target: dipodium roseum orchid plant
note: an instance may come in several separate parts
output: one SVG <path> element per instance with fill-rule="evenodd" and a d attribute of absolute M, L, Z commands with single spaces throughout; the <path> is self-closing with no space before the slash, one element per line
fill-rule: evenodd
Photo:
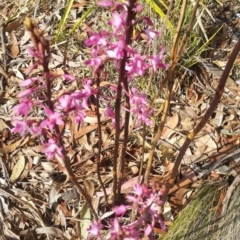
<path fill-rule="evenodd" d="M 142 32 L 146 37 L 146 44 L 150 44 L 153 39 L 160 34 L 153 29 L 153 22 L 148 18 L 141 15 L 143 8 L 136 0 L 127 1 L 97 1 L 98 6 L 106 8 L 111 14 L 111 18 L 108 22 L 112 30 L 95 32 L 88 28 L 89 38 L 85 40 L 85 45 L 91 49 L 91 58 L 84 63 L 93 69 L 93 79 L 82 79 L 82 89 L 71 92 L 65 92 L 54 99 L 52 93 L 53 82 L 57 78 L 49 71 L 49 62 L 51 55 L 49 43 L 43 36 L 43 31 L 39 30 L 35 22 L 30 19 L 25 19 L 25 28 L 31 32 L 33 47 L 27 49 L 34 61 L 25 74 L 30 75 L 32 71 L 40 65 L 43 69 L 42 75 L 28 78 L 20 83 L 21 91 L 17 96 L 20 102 L 13 109 L 12 131 L 23 136 L 30 134 L 36 136 L 41 136 L 40 140 L 43 147 L 42 151 L 49 160 L 55 159 L 66 168 L 66 172 L 81 195 L 87 202 L 96 222 L 89 227 L 89 238 L 94 237 L 102 240 L 101 231 L 102 227 L 110 229 L 108 239 L 146 239 L 151 239 L 154 226 L 158 222 L 161 227 L 166 230 L 161 212 L 159 208 L 163 203 L 161 199 L 165 192 L 154 189 L 150 190 L 146 185 L 136 184 L 133 188 L 133 192 L 125 197 L 129 204 L 125 205 L 120 202 L 121 186 L 124 179 L 123 172 L 125 153 L 128 138 L 130 114 L 136 116 L 137 121 L 136 125 L 144 124 L 148 126 L 152 125 L 151 117 L 154 109 L 149 105 L 146 94 L 141 92 L 135 87 L 129 88 L 129 84 L 137 86 L 134 82 L 139 76 L 143 77 L 146 72 L 150 70 L 155 74 L 160 68 L 164 69 L 167 65 L 163 63 L 164 50 L 163 46 L 156 56 L 141 55 L 133 46 L 132 41 L 139 37 L 141 32 L 135 32 L 133 38 L 134 26 L 144 24 L 145 28 Z M 60 127 L 69 115 L 73 117 L 75 122 L 80 123 L 86 116 L 85 112 L 88 107 L 88 100 L 93 94 L 97 97 L 97 112 L 99 129 L 99 155 L 101 150 L 101 129 L 99 107 L 101 103 L 100 99 L 105 99 L 100 87 L 105 65 L 110 62 L 118 75 L 118 81 L 116 86 L 112 85 L 114 103 L 107 104 L 105 113 L 112 121 L 115 131 L 115 144 L 113 156 L 113 179 L 112 202 L 115 217 L 109 221 L 109 225 L 105 226 L 101 223 L 88 195 L 79 184 L 74 175 L 69 164 L 64 147 Z M 129 214 L 130 208 L 137 212 L 134 220 L 123 223 L 122 219 L 124 215 Z M 32 111 L 42 112 L 43 120 L 33 120 L 29 117 Z M 108 198 L 101 179 L 100 171 L 98 171 L 98 178 L 105 195 L 106 202 L 108 205 Z M 124 128 L 123 146 L 120 150 L 119 144 L 121 128 Z M 68 81 L 75 81 L 74 77 L 64 73 L 63 78 Z M 99 167 L 100 157 L 97 157 L 97 164 Z M 121 112 L 126 113 L 123 120 Z M 126 103 L 122 106 L 123 97 Z M 94 83 L 98 88 L 92 88 Z"/>

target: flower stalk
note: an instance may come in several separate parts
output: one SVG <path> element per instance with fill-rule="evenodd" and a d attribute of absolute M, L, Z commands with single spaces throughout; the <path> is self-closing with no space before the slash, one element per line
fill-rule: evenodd
<path fill-rule="evenodd" d="M 91 58 L 85 61 L 86 65 L 93 68 L 93 80 L 87 78 L 83 79 L 83 88 L 78 90 L 65 92 L 60 95 L 55 96 L 52 86 L 56 78 L 49 69 L 49 64 L 51 53 L 49 43 L 43 36 L 43 31 L 39 30 L 36 23 L 28 17 L 25 21 L 25 27 L 31 34 L 33 47 L 28 49 L 29 54 L 33 57 L 34 62 L 27 70 L 28 75 L 41 64 L 43 68 L 42 75 L 30 78 L 21 82 L 20 87 L 24 89 L 18 94 L 19 102 L 13 109 L 13 116 L 23 116 L 23 120 L 12 120 L 13 127 L 12 131 L 21 135 L 30 134 L 41 137 L 39 141 L 43 144 L 43 152 L 49 160 L 57 160 L 62 167 L 64 172 L 67 176 L 67 180 L 71 180 L 77 190 L 87 203 L 96 222 L 89 228 L 89 232 L 98 238 L 102 239 L 100 231 L 103 227 L 92 204 L 92 200 L 86 191 L 82 188 L 72 170 L 65 151 L 61 127 L 66 119 L 71 116 L 76 123 L 82 122 L 86 116 L 89 97 L 96 96 L 96 112 L 99 138 L 98 145 L 98 152 L 96 156 L 97 176 L 104 194 L 106 205 L 110 207 L 106 190 L 101 177 L 100 166 L 101 149 L 103 144 L 102 136 L 101 117 L 102 112 L 99 110 L 105 105 L 105 115 L 111 118 L 115 133 L 115 142 L 113 156 L 112 204 L 115 210 L 115 217 L 110 222 L 111 239 L 123 239 L 130 236 L 137 240 L 142 234 L 146 237 L 150 236 L 156 221 L 165 229 L 161 215 L 158 211 L 157 205 L 161 206 L 163 194 L 160 190 L 154 189 L 150 190 L 146 185 L 139 184 L 134 186 L 134 195 L 130 194 L 126 198 L 130 204 L 122 205 L 121 187 L 125 179 L 124 172 L 126 153 L 130 129 L 134 129 L 142 124 L 146 126 L 151 126 L 153 109 L 149 104 L 146 93 L 141 93 L 137 86 L 136 79 L 145 75 L 149 70 L 153 76 L 160 68 L 164 69 L 168 66 L 163 63 L 164 47 L 155 56 L 142 55 L 132 46 L 133 41 L 137 40 L 141 33 L 145 34 L 146 45 L 150 43 L 159 33 L 153 29 L 153 23 L 149 18 L 140 15 L 143 9 L 137 0 L 132 0 L 121 2 L 104 0 L 96 2 L 100 7 L 108 8 L 111 14 L 111 19 L 107 22 L 113 30 L 108 32 L 104 30 L 99 32 L 94 32 L 88 27 L 89 38 L 84 41 L 86 47 L 91 47 Z M 112 101 L 108 100 L 101 88 L 101 81 L 105 80 L 106 75 L 103 71 L 105 64 L 109 62 L 113 64 L 118 75 L 116 87 L 112 85 L 109 90 L 113 93 Z M 131 208 L 135 210 L 136 215 L 132 222 L 122 227 L 119 216 L 125 213 Z M 33 109 L 43 113 L 43 119 L 32 120 L 29 116 Z M 144 29 L 136 33 L 133 39 L 133 30 L 136 25 L 140 26 L 143 22 L 145 24 Z M 68 81 L 75 81 L 74 77 L 64 73 L 61 77 Z M 130 126 L 130 115 L 135 116 L 134 126 Z M 120 135 L 123 129 L 123 141 L 120 145 Z M 97 89 L 92 88 L 93 83 L 97 85 Z"/>
<path fill-rule="evenodd" d="M 31 32 L 31 36 L 34 46 L 34 53 L 33 57 L 35 57 L 37 63 L 43 65 L 43 80 L 46 81 L 46 104 L 49 110 L 50 118 L 54 115 L 55 111 L 54 104 L 52 100 L 52 77 L 50 73 L 49 68 L 50 49 L 49 42 L 43 38 L 43 32 L 38 30 L 36 23 L 32 19 L 27 18 L 24 23 L 27 30 Z M 57 123 L 57 119 L 56 117 L 52 129 L 55 134 L 55 139 L 50 139 L 49 142 L 50 143 L 49 148 L 45 148 L 44 151 L 47 155 L 55 156 L 59 163 L 65 168 L 67 175 L 67 179 L 72 181 L 74 185 L 79 193 L 86 201 L 95 219 L 98 220 L 98 217 L 92 205 L 90 198 L 80 185 L 77 180 L 73 173 L 68 160 L 64 152 L 64 146 L 62 140 L 60 131 Z M 54 146 L 54 150 L 50 153 L 51 149 L 53 148 L 53 144 L 55 144 L 54 140 L 59 147 Z M 44 121 L 39 125 L 45 128 Z"/>

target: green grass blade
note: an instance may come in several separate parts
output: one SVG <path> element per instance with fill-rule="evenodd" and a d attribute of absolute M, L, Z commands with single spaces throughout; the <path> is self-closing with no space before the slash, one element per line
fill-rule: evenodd
<path fill-rule="evenodd" d="M 160 17 L 164 19 L 166 18 L 166 13 L 165 15 L 161 8 L 159 4 L 158 0 L 145 0 L 149 6 L 153 8 L 154 10 Z M 174 29 L 172 24 L 168 19 L 167 21 L 167 26 L 172 30 Z M 164 1 L 159 0 L 163 6 L 167 9 L 167 6 L 162 2 Z"/>
<path fill-rule="evenodd" d="M 63 27 L 66 21 L 68 16 L 69 16 L 69 13 L 71 9 L 72 5 L 74 1 L 75 0 L 70 0 L 68 3 L 68 4 L 65 9 L 64 14 L 62 18 L 58 27 L 56 35 L 53 42 L 56 43 L 63 29 Z"/>
<path fill-rule="evenodd" d="M 207 49 L 207 47 L 218 33 L 220 33 L 218 32 L 222 29 L 223 25 L 219 27 L 216 31 L 208 40 L 209 41 L 207 41 L 200 47 L 196 53 L 196 55 L 200 55 L 204 50 L 206 47 Z"/>
<path fill-rule="evenodd" d="M 69 35 L 73 34 L 74 32 L 85 19 L 87 18 L 94 8 L 94 6 L 91 6 L 82 16 L 74 25 L 72 29 L 69 31 Z"/>
<path fill-rule="evenodd" d="M 33 6 L 34 0 L 30 0 L 28 1 L 18 10 L 8 17 L 7 18 L 3 23 L 5 25 L 6 25 L 10 22 L 14 20 L 16 18 L 20 16 L 24 11 L 25 10 L 26 12 L 26 8 L 30 6 L 31 8 L 32 4 Z"/>

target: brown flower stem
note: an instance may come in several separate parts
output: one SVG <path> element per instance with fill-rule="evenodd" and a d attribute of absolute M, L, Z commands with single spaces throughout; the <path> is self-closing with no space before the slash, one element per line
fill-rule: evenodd
<path fill-rule="evenodd" d="M 125 112 L 125 123 L 124 134 L 126 134 L 123 141 L 123 149 L 121 152 L 121 156 L 119 166 L 120 174 L 119 172 L 120 183 L 117 182 L 117 164 L 119 156 L 119 151 L 120 129 L 120 113 L 121 107 L 122 89 L 123 86 L 127 92 L 128 90 L 128 85 L 126 73 L 125 68 L 128 56 L 126 50 L 124 50 L 124 55 L 122 61 L 121 59 L 117 88 L 117 94 L 115 104 L 115 130 L 116 128 L 115 137 L 115 141 L 113 161 L 113 188 L 112 192 L 113 196 L 113 205 L 115 205 L 118 197 L 123 177 L 123 169 L 124 165 L 125 153 L 126 149 L 124 148 L 127 144 L 128 136 L 129 128 L 128 130 L 129 124 L 129 113 Z M 125 42 L 127 46 L 131 43 L 132 31 L 133 31 L 132 20 L 134 20 L 136 14 L 133 10 L 136 0 L 130 0 L 129 3 L 127 15 L 126 26 L 127 30 L 126 31 Z M 126 104 L 125 108 L 130 108 L 128 96 L 125 96 L 126 100 L 125 104 Z"/>
<path fill-rule="evenodd" d="M 113 162 L 113 187 L 112 194 L 113 200 L 113 204 L 114 206 L 116 202 L 116 198 L 117 180 L 117 165 L 119 154 L 119 150 L 120 130 L 120 116 L 121 102 L 122 88 L 121 84 L 124 77 L 126 60 L 126 52 L 124 52 L 124 57 L 122 61 L 121 60 L 120 70 L 117 88 L 117 94 L 115 104 L 115 141 L 114 145 Z"/>
<path fill-rule="evenodd" d="M 125 123 L 124 128 L 124 136 L 123 141 L 120 158 L 119 170 L 119 174 L 118 178 L 119 182 L 118 181 L 117 196 L 117 200 L 120 201 L 121 187 L 124 177 L 124 169 L 126 152 L 128 139 L 129 131 L 130 108 L 130 100 L 129 96 L 125 93 L 125 110 L 126 108 L 124 123 Z M 136 0 L 130 0 L 129 3 L 128 11 L 127 16 L 127 28 L 128 28 L 126 32 L 126 45 L 130 45 L 132 41 L 133 27 L 132 22 L 134 19 L 136 14 L 133 10 Z M 128 79 L 125 75 L 122 80 L 123 86 L 125 91 L 129 93 L 128 83 Z"/>

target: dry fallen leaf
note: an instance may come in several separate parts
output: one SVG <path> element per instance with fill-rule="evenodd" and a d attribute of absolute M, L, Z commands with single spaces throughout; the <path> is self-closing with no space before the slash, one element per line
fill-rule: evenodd
<path fill-rule="evenodd" d="M 11 55 L 13 58 L 17 58 L 19 53 L 19 48 L 17 39 L 14 33 L 15 32 L 11 32 L 10 37 L 10 45 L 11 43 L 10 47 L 11 51 Z"/>
<path fill-rule="evenodd" d="M 29 171 L 30 170 L 31 170 L 29 161 L 26 155 L 25 161 L 26 159 L 25 167 L 20 176 L 19 177 L 19 181 L 21 181 L 25 178 L 27 178 Z"/>
<path fill-rule="evenodd" d="M 24 156 L 20 156 L 19 160 L 17 162 L 13 168 L 13 170 L 10 178 L 11 182 L 13 182 L 17 180 L 19 178 L 25 167 L 25 158 Z"/>
<path fill-rule="evenodd" d="M 94 130 L 99 126 L 96 124 L 92 124 L 94 125 L 90 125 L 80 130 L 74 134 L 74 138 L 77 139 Z"/>
<path fill-rule="evenodd" d="M 20 44 L 21 46 L 27 43 L 29 40 L 31 36 L 31 33 L 30 32 L 25 30 L 24 34 L 20 41 Z"/>
<path fill-rule="evenodd" d="M 116 212 L 114 211 L 107 211 L 109 212 L 105 212 L 100 218 L 100 220 L 103 220 L 111 216 Z"/>
<path fill-rule="evenodd" d="M 181 168 L 181 172 L 182 176 L 186 178 L 187 179 L 192 179 L 194 181 L 198 180 L 197 179 L 197 177 L 194 171 L 190 168 L 186 166 L 185 166 Z"/>
<path fill-rule="evenodd" d="M 211 122 L 213 123 L 218 127 L 222 126 L 224 111 L 224 105 L 221 103 L 219 103 L 217 108 L 216 110 L 216 114 L 214 118 Z"/>
<path fill-rule="evenodd" d="M 185 106 L 184 105 L 184 110 L 188 117 L 190 117 L 192 119 L 197 119 L 199 117 L 196 113 L 191 107 Z"/>
<path fill-rule="evenodd" d="M 77 142 L 79 143 L 79 145 L 83 146 L 89 151 L 93 150 L 92 149 L 91 143 L 90 145 L 87 137 L 87 135 L 82 136 L 84 137 L 79 138 Z"/>
<path fill-rule="evenodd" d="M 10 144 L 6 146 L 5 146 L 2 148 L 0 148 L 0 153 L 7 154 L 5 153 L 10 153 L 17 149 L 19 147 L 23 146 L 28 142 L 30 138 L 29 137 L 25 137 L 27 138 L 21 139 L 18 141 L 12 144 Z"/>
<path fill-rule="evenodd" d="M 184 158 L 183 156 L 182 164 L 187 165 L 189 165 L 196 162 L 200 162 L 205 160 L 209 158 L 208 157 L 207 155 L 200 154 L 201 153 L 197 154 L 185 154 Z"/>
<path fill-rule="evenodd" d="M 107 81 L 103 81 L 100 83 L 100 87 L 104 87 L 109 85 L 110 88 L 111 86 L 115 88 L 117 87 L 117 85 Z M 97 88 L 97 85 L 95 84 L 94 83 L 93 88 Z"/>
<path fill-rule="evenodd" d="M 132 190 L 131 189 L 134 185 L 135 184 L 139 183 L 139 177 L 137 176 L 132 178 L 131 178 L 126 182 L 122 184 L 121 189 L 121 193 L 128 193 Z M 102 190 L 101 192 L 96 192 L 97 197 L 101 197 L 105 195 L 104 194 Z M 107 188 L 105 189 L 107 194 L 110 194 L 112 192 L 112 188 Z M 141 175 L 140 182 L 142 178 L 142 177 Z"/>
<path fill-rule="evenodd" d="M 94 194 L 95 190 L 94 183 L 92 181 L 88 180 L 84 180 L 83 183 L 86 193 L 88 194 L 90 198 L 92 198 Z"/>
<path fill-rule="evenodd" d="M 2 75 L 7 79 L 8 79 L 8 75 L 4 69 L 2 69 L 4 68 L 0 66 L 0 74 Z"/>
<path fill-rule="evenodd" d="M 186 201 L 185 195 L 188 191 L 188 189 L 186 188 L 181 188 L 179 189 L 174 193 L 175 194 L 169 197 L 169 202 L 171 202 L 176 208 L 176 206 L 181 207 Z"/>
<path fill-rule="evenodd" d="M 66 202 L 60 202 L 62 203 L 58 204 L 58 210 L 62 211 L 63 215 L 66 217 L 72 217 L 72 213 L 68 208 L 68 206 Z"/>
<path fill-rule="evenodd" d="M 5 31 L 10 33 L 11 32 L 14 30 L 18 30 L 16 29 L 22 25 L 22 19 L 17 18 L 17 19 L 14 20 L 8 23 L 5 28 Z"/>
<path fill-rule="evenodd" d="M 134 162 L 129 162 L 128 166 L 132 171 L 133 174 L 137 174 L 139 171 L 139 169 L 136 163 Z"/>
<path fill-rule="evenodd" d="M 5 122 L 4 120 L 0 118 L 0 131 L 2 131 L 7 128 L 8 130 L 9 128 L 9 127 Z"/>
<path fill-rule="evenodd" d="M 37 235 L 38 234 L 47 234 L 51 235 L 55 238 L 57 237 L 61 239 L 66 239 L 70 240 L 72 238 L 67 234 L 65 233 L 61 230 L 55 227 L 40 227 L 35 229 Z"/>
<path fill-rule="evenodd" d="M 163 130 L 162 137 L 160 138 L 164 139 L 168 138 L 170 134 L 174 132 L 174 130 L 178 124 L 179 118 L 177 113 L 176 113 L 171 117 L 169 118 Z"/>
<path fill-rule="evenodd" d="M 213 138 L 212 138 L 210 134 L 204 134 L 206 135 L 202 135 L 200 138 L 196 138 L 195 141 L 195 143 L 197 147 L 198 150 L 197 150 L 196 154 L 202 154 L 207 153 L 209 155 L 217 152 L 217 147 L 216 143 Z"/>
<path fill-rule="evenodd" d="M 9 229 L 5 227 L 3 228 L 5 239 L 11 239 L 18 240 L 21 238 L 13 232 L 12 233 L 11 229 Z"/>

